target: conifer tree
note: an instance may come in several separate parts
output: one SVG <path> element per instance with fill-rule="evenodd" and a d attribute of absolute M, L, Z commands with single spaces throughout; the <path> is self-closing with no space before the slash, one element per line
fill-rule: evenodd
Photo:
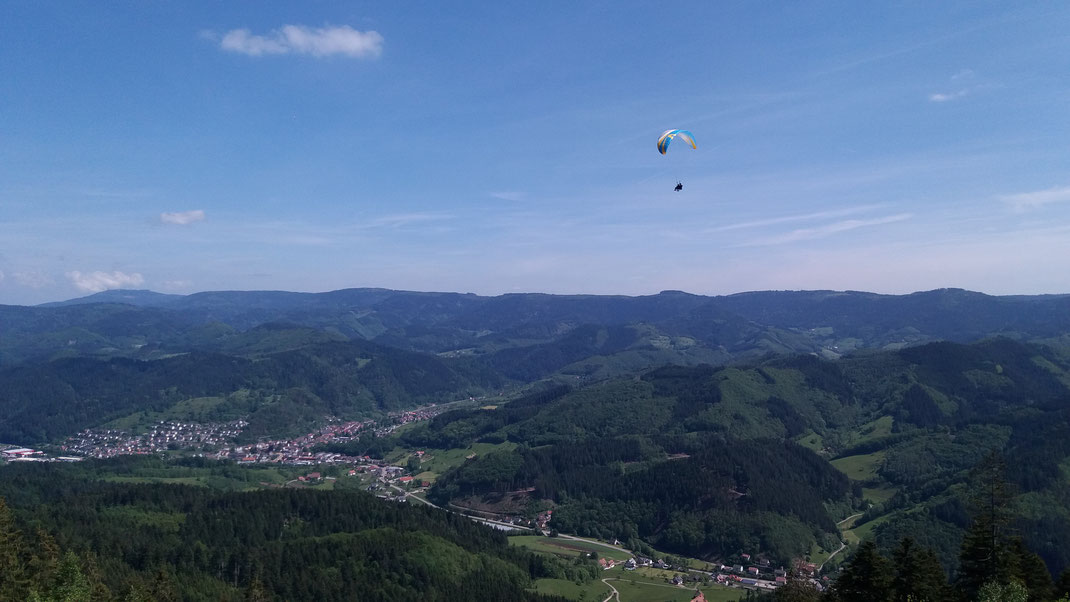
<path fill-rule="evenodd" d="M 1037 554 L 1027 549 L 1021 538 L 1015 538 L 1011 545 L 1011 551 L 1017 560 L 1018 573 L 1017 577 L 1027 589 L 1029 593 L 1029 602 L 1046 602 L 1054 598 L 1055 590 L 1051 575 L 1042 558 Z"/>
<path fill-rule="evenodd" d="M 34 602 L 92 602 L 92 589 L 82 570 L 80 561 L 74 553 L 68 550 L 58 562 L 52 575 L 51 582 L 45 585 L 42 593 L 36 589 L 32 593 L 30 599 Z"/>
<path fill-rule="evenodd" d="M 1060 575 L 1055 587 L 1057 596 L 1060 596 L 1070 598 L 1070 567 L 1066 567 Z"/>
<path fill-rule="evenodd" d="M 23 557 L 26 552 L 22 533 L 16 528 L 13 515 L 4 498 L 0 496 L 0 600 L 16 600 L 25 599 L 29 586 L 29 580 Z"/>
<path fill-rule="evenodd" d="M 96 554 L 91 551 L 86 553 L 83 564 L 83 571 L 89 584 L 91 591 L 91 600 L 94 602 L 110 602 L 112 599 L 112 593 L 104 583 L 98 562 Z"/>
<path fill-rule="evenodd" d="M 31 555 L 28 565 L 30 575 L 35 589 L 39 591 L 44 589 L 52 580 L 60 559 L 60 550 L 51 534 L 38 526 L 35 531 L 36 541 L 31 551 Z"/>
<path fill-rule="evenodd" d="M 982 585 L 991 582 L 1006 584 L 1019 572 L 1016 563 L 1017 558 L 1010 552 L 1007 539 L 1011 515 L 1010 506 L 1011 496 L 1008 485 L 1004 477 L 1005 467 L 1002 459 L 995 451 L 985 457 L 971 473 L 971 485 L 969 502 L 973 516 L 971 525 L 963 540 L 960 556 L 960 564 L 956 585 L 960 591 L 968 599 L 976 599 Z"/>
<path fill-rule="evenodd" d="M 174 577 L 170 571 L 164 566 L 158 566 L 155 571 L 152 579 L 148 586 L 148 589 L 152 599 L 157 602 L 178 602 L 180 599 L 177 590 Z"/>
<path fill-rule="evenodd" d="M 835 584 L 835 591 L 840 600 L 855 602 L 888 602 L 892 600 L 894 575 L 890 561 L 879 554 L 875 543 L 870 540 L 862 543 L 851 560 L 846 566 Z"/>
<path fill-rule="evenodd" d="M 911 537 L 905 537 L 893 553 L 893 563 L 895 567 L 894 589 L 896 602 L 936 602 L 947 599 L 949 594 L 946 576 L 935 553 L 930 548 L 920 549 Z"/>
<path fill-rule="evenodd" d="M 249 583 L 244 593 L 244 602 L 268 602 L 270 598 L 265 590 L 263 583 L 260 580 L 258 576 L 255 576 Z"/>

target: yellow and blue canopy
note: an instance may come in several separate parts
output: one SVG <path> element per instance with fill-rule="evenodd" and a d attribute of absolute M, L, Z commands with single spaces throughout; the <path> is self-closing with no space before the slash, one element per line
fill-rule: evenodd
<path fill-rule="evenodd" d="M 678 129 L 670 129 L 665 132 L 659 137 L 657 146 L 660 153 L 662 154 L 666 154 L 670 143 L 675 137 L 679 137 L 689 143 L 693 149 L 697 149 L 697 147 L 690 131 Z"/>

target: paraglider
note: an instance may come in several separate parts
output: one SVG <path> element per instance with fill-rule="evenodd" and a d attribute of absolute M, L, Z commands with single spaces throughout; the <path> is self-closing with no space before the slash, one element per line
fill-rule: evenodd
<path fill-rule="evenodd" d="M 693 149 L 698 149 L 690 131 L 678 129 L 671 129 L 666 131 L 659 137 L 657 145 L 659 152 L 663 155 L 667 153 L 670 143 L 674 138 L 679 137 L 689 143 Z"/>
<path fill-rule="evenodd" d="M 671 129 L 666 131 L 659 137 L 657 145 L 659 151 L 663 156 L 667 153 L 669 146 L 673 139 L 678 137 L 690 145 L 692 149 L 697 149 L 693 136 L 690 131 L 678 129 Z M 683 187 L 682 182 L 678 181 L 673 191 L 682 191 Z"/>

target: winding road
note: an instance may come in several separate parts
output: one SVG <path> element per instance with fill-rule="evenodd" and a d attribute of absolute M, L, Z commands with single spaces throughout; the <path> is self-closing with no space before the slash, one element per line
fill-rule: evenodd
<path fill-rule="evenodd" d="M 829 555 L 825 560 L 818 568 L 818 574 L 822 571 L 824 566 L 828 562 L 837 554 L 846 548 L 846 544 L 841 541 L 840 547 Z M 863 514 L 859 513 L 850 516 L 837 523 L 837 527 L 842 529 L 841 526 L 855 518 L 862 516 Z"/>
<path fill-rule="evenodd" d="M 607 585 L 613 591 L 601 602 L 609 602 L 612 598 L 616 597 L 617 602 L 621 602 L 620 601 L 619 593 L 613 585 L 609 583 L 609 578 L 605 578 L 600 580 Z"/>

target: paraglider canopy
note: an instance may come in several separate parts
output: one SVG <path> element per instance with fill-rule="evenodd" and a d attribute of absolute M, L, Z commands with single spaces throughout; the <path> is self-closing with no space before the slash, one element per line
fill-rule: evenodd
<path fill-rule="evenodd" d="M 659 152 L 664 155 L 667 151 L 670 143 L 674 138 L 679 137 L 688 143 L 693 149 L 697 149 L 693 136 L 690 131 L 678 129 L 671 129 L 666 131 L 659 137 L 657 145 Z"/>

